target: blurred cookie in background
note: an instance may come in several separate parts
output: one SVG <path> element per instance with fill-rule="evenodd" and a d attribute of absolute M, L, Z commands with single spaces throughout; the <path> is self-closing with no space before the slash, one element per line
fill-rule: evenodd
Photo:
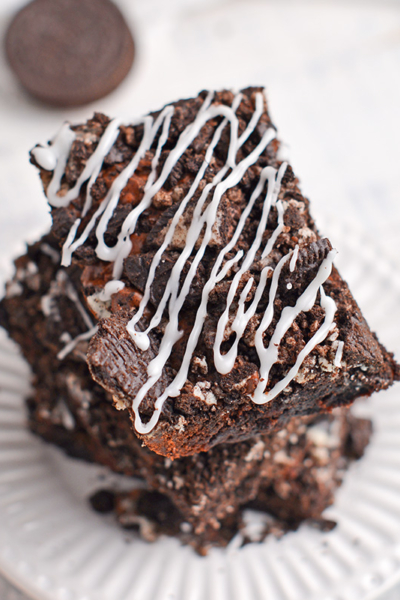
<path fill-rule="evenodd" d="M 7 31 L 5 41 L 6 54 L 11 67 L 25 89 L 31 94 L 45 103 L 61 107 L 79 106 L 96 100 L 106 95 L 116 88 L 130 71 L 135 56 L 135 48 L 131 32 L 118 7 L 109 0 L 33 0 L 16 14 Z"/>

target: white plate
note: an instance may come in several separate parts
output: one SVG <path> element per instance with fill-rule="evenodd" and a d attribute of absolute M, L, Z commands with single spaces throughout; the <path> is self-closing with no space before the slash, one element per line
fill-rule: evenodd
<path fill-rule="evenodd" d="M 135 69 L 120 89 L 92 107 L 114 115 L 135 115 L 178 97 L 192 95 L 202 88 L 267 84 L 271 108 L 282 138 L 289 144 L 292 161 L 312 202 L 321 230 L 329 234 L 340 251 L 338 263 L 375 331 L 386 345 L 400 354 L 400 289 L 396 243 L 400 224 L 398 163 L 399 159 L 400 51 L 400 11 L 398 2 L 352 3 L 303 1 L 293 2 L 253 0 L 226 2 L 210 0 L 139 0 L 119 0 L 136 25 L 139 52 Z M 109 520 L 90 512 L 83 496 L 98 484 L 103 471 L 66 459 L 25 432 L 22 398 L 27 390 L 27 368 L 0 337 L 0 570 L 36 600 L 373 600 L 400 578 L 400 397 L 398 385 L 357 408 L 374 419 L 375 434 L 364 458 L 350 469 L 333 507 L 325 513 L 340 524 L 330 535 L 303 528 L 280 541 L 215 552 L 203 560 L 171 539 L 150 546 L 125 534 Z M 27 149 L 52 136 L 64 117 L 74 121 L 88 118 L 91 108 L 68 111 L 51 111 L 23 97 L 5 66 L 0 62 L 2 92 L 0 96 L 0 169 L 2 184 L 0 203 L 0 279 L 11 273 L 10 258 L 21 251 L 23 239 L 34 239 L 48 224 L 45 205 L 36 174 L 27 161 Z M 5 25 L 8 11 L 25 0 L 3 0 L 0 9 L 0 27 Z M 339 227 L 331 218 L 340 214 Z"/>
<path fill-rule="evenodd" d="M 189 548 L 180 546 L 176 540 L 164 538 L 152 545 L 122 531 L 112 520 L 103 518 L 90 510 L 85 499 L 86 492 L 100 485 L 99 476 L 104 470 L 65 457 L 59 452 L 37 440 L 26 431 L 23 398 L 29 388 L 29 371 L 6 337 L 2 335 L 0 349 L 0 569 L 37 600 L 267 600 L 347 600 L 370 599 L 400 575 L 400 410 L 399 385 L 357 406 L 358 413 L 372 416 L 375 432 L 364 458 L 351 466 L 337 495 L 335 503 L 325 514 L 338 522 L 338 528 L 327 534 L 304 527 L 278 541 L 272 538 L 263 543 L 236 548 L 234 540 L 228 550 L 214 550 L 206 558 L 200 558 Z M 350 231 L 344 236 L 331 225 L 332 237 L 340 249 L 346 274 L 351 278 L 355 294 L 374 327 L 390 348 L 399 348 L 400 297 L 400 281 L 381 252 L 370 246 L 368 253 L 363 252 L 365 241 Z"/>

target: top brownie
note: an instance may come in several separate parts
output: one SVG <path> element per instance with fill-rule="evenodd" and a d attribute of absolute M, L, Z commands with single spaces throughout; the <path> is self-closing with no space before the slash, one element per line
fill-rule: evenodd
<path fill-rule="evenodd" d="M 180 101 L 127 125 L 98 114 L 82 126 L 65 126 L 48 146 L 37 146 L 32 152 L 32 161 L 39 167 L 43 185 L 52 208 L 53 232 L 62 247 L 62 265 L 67 266 L 72 262 L 82 268 L 81 283 L 87 305 L 99 323 L 88 334 L 87 360 L 93 378 L 111 394 L 118 409 L 127 409 L 137 435 L 151 450 L 171 458 L 190 455 L 222 443 L 239 441 L 283 427 L 290 417 L 331 411 L 334 406 L 350 404 L 355 398 L 389 386 L 400 374 L 392 355 L 383 348 L 368 327 L 347 286 L 333 266 L 335 252 L 327 238 L 321 238 L 310 215 L 308 200 L 303 197 L 290 165 L 279 160 L 276 131 L 270 120 L 262 88 L 249 88 L 239 92 L 200 93 L 196 98 Z"/>

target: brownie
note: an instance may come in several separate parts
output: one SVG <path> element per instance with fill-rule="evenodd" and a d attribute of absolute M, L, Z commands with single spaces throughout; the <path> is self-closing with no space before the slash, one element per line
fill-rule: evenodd
<path fill-rule="evenodd" d="M 210 545 L 225 545 L 240 530 L 244 541 L 251 538 L 246 523 L 248 511 L 266 511 L 264 532 L 282 532 L 306 520 L 328 527 L 320 515 L 331 502 L 349 460 L 360 457 L 370 436 L 370 422 L 353 418 L 347 409 L 355 398 L 389 387 L 400 375 L 400 368 L 368 327 L 347 286 L 333 265 L 335 251 L 327 238 L 320 237 L 290 165 L 279 160 L 279 145 L 261 88 L 248 88 L 235 95 L 228 91 L 200 94 L 195 98 L 178 101 L 127 125 L 97 113 L 85 125 L 64 125 L 51 143 L 32 149 L 31 160 L 38 169 L 52 211 L 52 230 L 16 261 L 16 272 L 0 305 L 0 322 L 20 346 L 34 373 L 33 391 L 28 403 L 30 429 L 75 456 L 143 480 L 144 489 L 128 491 L 99 490 L 91 500 L 93 507 L 103 512 L 114 510 L 121 525 L 138 528 L 147 540 L 161 534 L 175 535 L 204 553 Z"/>
<path fill-rule="evenodd" d="M 329 412 L 337 406 L 349 406 L 354 399 L 388 387 L 400 374 L 392 354 L 386 351 L 368 327 L 352 295 L 332 263 L 335 253 L 328 239 L 320 236 L 310 215 L 308 200 L 302 195 L 291 166 L 278 160 L 279 145 L 261 88 L 249 88 L 236 95 L 228 91 L 200 94 L 195 98 L 178 101 L 127 126 L 98 113 L 84 125 L 65 126 L 50 144 L 34 148 L 31 161 L 37 166 L 52 210 L 52 234 L 63 248 L 62 264 L 82 270 L 78 287 L 97 327 L 86 352 L 92 378 L 111 395 L 116 407 L 132 419 L 135 434 L 149 449 L 172 459 L 204 452 L 220 444 L 235 443 L 282 429 L 291 418 Z M 89 338 L 94 329 L 87 328 Z"/>
<path fill-rule="evenodd" d="M 352 417 L 343 409 L 333 415 L 293 418 L 279 433 L 258 435 L 235 444 L 219 444 L 208 451 L 172 461 L 151 451 L 140 443 L 123 411 L 117 411 L 108 392 L 92 380 L 85 358 L 88 340 L 81 340 L 60 360 L 65 343 L 85 332 L 91 323 L 84 307 L 84 298 L 79 289 L 80 271 L 75 265 L 60 269 L 56 239 L 50 234 L 28 247 L 26 255 L 17 259 L 14 279 L 7 284 L 5 297 L 0 304 L 0 322 L 8 329 L 32 367 L 34 375 L 34 391 L 28 402 L 30 429 L 44 439 L 58 445 L 73 456 L 107 466 L 116 472 L 142 479 L 147 488 L 124 493 L 113 490 L 99 491 L 92 499 L 92 505 L 101 512 L 114 509 L 121 524 L 127 527 L 138 527 L 146 539 L 163 534 L 176 535 L 203 553 L 212 544 L 225 545 L 237 531 L 242 522 L 242 509 L 249 505 L 258 510 L 266 510 L 275 515 L 274 530 L 295 526 L 304 519 L 319 518 L 325 507 L 331 503 L 349 457 L 359 457 L 368 441 L 370 430 L 367 422 Z"/>
<path fill-rule="evenodd" d="M 100 490 L 91 497 L 92 506 L 100 512 L 114 512 L 119 523 L 125 528 L 138 529 L 145 540 L 153 541 L 163 534 L 176 536 L 204 555 L 212 545 L 226 545 L 239 531 L 243 541 L 260 541 L 271 533 L 277 536 L 294 529 L 304 522 L 328 531 L 336 524 L 322 516 L 323 510 L 333 502 L 335 491 L 340 484 L 350 460 L 363 451 L 371 433 L 371 421 L 354 417 L 345 409 L 335 409 L 334 415 L 322 415 L 316 418 L 305 417 L 292 419 L 284 430 L 257 440 L 240 456 L 240 447 L 244 448 L 246 442 L 238 443 L 239 448 L 229 444 L 216 447 L 209 452 L 170 461 L 168 470 L 158 475 L 160 484 L 157 490 L 135 489 L 128 491 Z M 247 531 L 246 520 L 248 510 L 260 512 L 263 528 L 254 535 Z M 247 466 L 247 477 L 238 483 L 236 475 L 243 465 Z M 221 470 L 228 463 L 230 474 L 224 482 L 221 477 Z M 364 446 L 353 444 L 356 437 L 363 440 Z M 181 493 L 171 493 L 168 484 L 177 488 Z M 230 503 L 226 511 L 226 501 L 231 490 Z M 209 488 L 203 485 L 206 478 L 211 482 Z M 188 495 L 192 499 L 185 505 L 185 499 Z"/>

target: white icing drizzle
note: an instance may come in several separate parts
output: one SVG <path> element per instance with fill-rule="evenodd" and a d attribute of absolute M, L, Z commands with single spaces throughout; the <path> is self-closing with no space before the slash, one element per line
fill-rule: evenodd
<path fill-rule="evenodd" d="M 74 133 L 70 128 L 68 123 L 64 123 L 60 130 L 53 140 L 45 146 L 38 146 L 32 150 L 32 154 L 39 166 L 46 170 L 53 171 L 53 176 L 51 181 L 47 190 L 47 196 L 50 204 L 52 205 L 53 195 L 59 190 L 61 179 L 64 174 L 70 150 L 75 137 Z"/>
<path fill-rule="evenodd" d="M 174 108 L 168 105 L 154 120 L 150 115 L 134 122 L 143 126 L 143 137 L 131 161 L 115 179 L 81 234 L 76 238 L 82 219 L 92 207 L 91 189 L 101 170 L 104 159 L 118 136 L 120 121 L 111 121 L 73 188 L 66 192 L 60 188 L 69 153 L 75 134 L 66 124 L 49 146 L 33 149 L 34 156 L 42 167 L 55 169 L 47 193 L 52 206 L 65 206 L 79 195 L 83 184 L 87 183 L 86 199 L 81 215 L 72 226 L 63 248 L 62 265 L 69 265 L 74 251 L 84 243 L 94 227 L 97 239 L 96 253 L 99 259 L 113 263 L 113 278 L 97 296 L 100 302 L 106 303 L 125 286 L 120 280 L 124 260 L 133 248 L 130 237 L 135 231 L 139 217 L 151 206 L 154 196 L 160 191 L 176 164 L 207 122 L 218 117 L 224 118 L 215 130 L 195 179 L 172 219 L 161 246 L 153 257 L 142 300 L 127 329 L 138 348 L 144 351 L 150 347 L 149 333 L 159 325 L 167 309 L 169 315 L 157 355 L 148 365 L 148 379 L 139 390 L 132 404 L 137 432 L 144 434 L 149 433 L 157 423 L 166 398 L 178 396 L 187 379 L 190 363 L 206 318 L 209 295 L 216 285 L 224 279 L 233 267 L 236 271 L 229 288 L 225 309 L 218 322 L 214 347 L 214 359 L 216 370 L 222 374 L 230 373 L 237 358 L 238 345 L 265 292 L 267 278 L 271 278 L 267 307 L 255 335 L 255 346 L 260 362 L 260 379 L 252 399 L 256 404 L 264 404 L 280 393 L 297 374 L 306 356 L 325 339 L 332 327 L 336 307 L 334 301 L 325 294 L 323 285 L 330 274 L 335 251 L 330 251 L 321 264 L 315 277 L 293 305 L 284 307 L 268 346 L 264 347 L 264 335 L 274 318 L 274 303 L 282 269 L 289 260 L 289 272 L 295 271 L 299 252 L 299 245 L 279 261 L 275 268 L 263 266 L 256 287 L 253 276 L 247 280 L 235 305 L 235 300 L 241 281 L 256 260 L 265 261 L 274 248 L 277 239 L 284 229 L 284 205 L 278 198 L 286 164 L 277 169 L 270 166 L 263 168 L 256 186 L 230 240 L 218 254 L 208 280 L 202 289 L 202 297 L 187 342 L 180 368 L 172 381 L 156 400 L 153 415 L 145 425 L 141 419 L 139 411 L 142 400 L 159 379 L 175 344 L 182 336 L 179 326 L 180 313 L 204 254 L 211 241 L 220 203 L 224 194 L 239 183 L 248 169 L 255 164 L 275 135 L 273 128 L 267 129 L 252 152 L 236 164 L 237 153 L 255 129 L 263 113 L 264 100 L 261 93 L 256 94 L 255 110 L 243 133 L 239 137 L 236 111 L 242 99 L 241 93 L 235 97 L 231 107 L 212 103 L 213 94 L 209 92 L 194 120 L 182 131 L 174 148 L 170 150 L 161 171 L 157 176 L 159 158 L 168 138 Z M 148 306 L 151 288 L 164 253 L 173 240 L 180 219 L 199 188 L 224 130 L 229 124 L 230 138 L 226 163 L 203 188 L 196 203 L 184 246 L 173 268 L 158 307 L 145 331 L 138 331 L 136 327 Z M 277 362 L 280 343 L 300 312 L 312 310 L 319 292 L 325 315 L 323 323 L 299 354 L 295 364 L 281 381 L 265 394 L 271 368 Z M 118 206 L 120 195 L 158 135 L 157 145 L 142 198 L 126 217 L 114 246 L 108 246 L 104 238 L 109 222 Z M 254 206 L 264 189 L 266 190 L 255 238 L 247 252 L 239 250 L 233 258 L 226 259 L 237 243 Z M 237 335 L 228 352 L 222 355 L 221 349 L 234 305 L 237 309 L 229 329 Z M 92 326 L 89 331 L 72 340 L 58 355 L 61 361 L 82 339 L 89 339 L 98 328 Z M 277 211 L 277 225 L 262 249 L 262 245 L 271 208 Z M 182 274 L 190 256 L 192 261 L 181 284 Z M 334 361 L 340 361 L 339 347 Z M 250 292 L 252 296 L 246 309 Z"/>
<path fill-rule="evenodd" d="M 173 168 L 184 152 L 194 140 L 206 122 L 218 116 L 225 116 L 231 123 L 231 142 L 228 154 L 227 166 L 233 168 L 235 155 L 232 149 L 236 146 L 237 136 L 238 120 L 232 109 L 223 105 L 212 106 L 204 111 L 199 111 L 194 121 L 181 134 L 175 147 L 170 152 L 159 177 L 145 192 L 141 201 L 129 214 L 124 221 L 116 244 L 111 248 L 106 245 L 103 237 L 109 218 L 104 215 L 97 228 L 98 245 L 96 249 L 97 256 L 103 260 L 115 262 L 114 276 L 119 277 L 122 272 L 122 261 L 128 256 L 131 249 L 130 235 L 134 232 L 138 218 L 151 204 L 153 197 L 161 188 L 170 174 Z M 147 150 L 151 145 L 155 135 L 152 128 L 149 132 L 145 132 L 141 145 Z M 117 186 L 118 192 L 114 199 L 118 201 L 120 192 L 127 182 L 122 180 Z M 118 182 L 119 176 L 113 183 Z M 140 147 L 136 156 L 140 153 Z M 156 120 L 154 127 L 158 124 Z"/>
<path fill-rule="evenodd" d="M 68 266 L 71 264 L 71 260 L 73 252 L 86 240 L 90 232 L 86 226 L 84 233 L 80 236 L 79 241 L 74 241 L 79 227 L 81 222 L 81 218 L 77 218 L 71 228 L 64 243 L 62 251 L 62 257 L 61 264 L 64 266 Z M 94 223 L 93 218 L 90 222 L 90 224 Z M 86 235 L 83 234 L 87 233 Z"/>
<path fill-rule="evenodd" d="M 152 117 L 148 116 L 134 122 L 144 126 L 144 134 L 138 150 L 133 157 L 131 161 L 114 181 L 109 191 L 88 223 L 78 240 L 74 241 L 76 233 L 80 224 L 80 218 L 75 222 L 64 245 L 62 264 L 66 266 L 70 265 L 72 253 L 85 242 L 100 216 L 96 231 L 98 242 L 96 253 L 100 259 L 114 262 L 114 277 L 118 279 L 122 275 L 123 261 L 129 254 L 131 245 L 129 237 L 134 230 L 139 217 L 151 204 L 152 198 L 162 186 L 176 162 L 194 139 L 198 132 L 191 138 L 183 140 L 187 144 L 182 146 L 180 153 L 176 153 L 175 157 L 170 154 L 159 179 L 153 184 L 155 178 L 157 165 L 162 148 L 168 136 L 169 127 L 174 108 L 168 105 L 160 114 L 154 123 Z M 124 221 L 117 243 L 113 248 L 108 247 L 104 240 L 104 234 L 110 219 L 118 203 L 121 192 L 135 172 L 141 160 L 150 148 L 162 124 L 163 131 L 158 143 L 157 151 L 152 162 L 151 171 L 145 189 L 145 194 L 138 206 L 134 208 Z M 88 168 L 88 162 L 74 189 L 90 177 L 87 199 L 90 194 L 91 185 L 100 171 L 105 154 L 97 152 L 102 142 L 102 138 L 95 152 L 92 156 L 93 160 Z M 210 91 L 196 117 L 199 122 L 210 104 L 213 95 Z M 118 127 L 118 121 L 114 120 L 109 124 Z M 182 141 L 186 129 L 177 142 Z M 102 144 L 103 153 L 108 144 Z M 91 201 L 87 201 L 87 206 L 91 207 Z M 205 123 L 201 122 L 199 130 Z M 107 129 L 103 137 L 108 133 Z"/>
<path fill-rule="evenodd" d="M 31 151 L 37 163 L 44 169 L 49 171 L 53 171 L 57 164 L 57 157 L 55 153 L 53 148 L 49 147 L 37 146 Z"/>
<path fill-rule="evenodd" d="M 298 257 L 299 250 L 299 246 L 297 243 L 293 252 L 292 257 L 290 261 L 289 268 L 290 272 L 294 272 L 294 268 L 295 269 Z"/>
<path fill-rule="evenodd" d="M 208 297 L 211 291 L 215 287 L 216 279 L 224 257 L 235 245 L 243 228 L 245 220 L 242 215 L 237 228 L 231 240 L 219 254 L 214 265 L 209 279 L 203 288 L 201 304 L 197 311 L 194 325 L 189 336 L 184 356 L 179 370 L 174 379 L 164 392 L 156 401 L 154 414 L 148 423 L 144 424 L 141 420 L 139 413 L 139 407 L 142 400 L 148 391 L 160 377 L 164 366 L 171 352 L 173 346 L 181 336 L 178 325 L 178 315 L 187 295 L 198 265 L 204 253 L 210 239 L 215 218 L 220 199 L 225 192 L 239 182 L 248 168 L 255 163 L 260 155 L 275 135 L 274 130 L 268 130 L 264 135 L 258 146 L 244 159 L 239 163 L 223 181 L 216 186 L 213 197 L 200 220 L 195 210 L 192 223 L 187 236 L 186 246 L 194 246 L 205 223 L 206 227 L 202 243 L 192 263 L 179 295 L 176 287 L 171 290 L 171 297 L 169 305 L 169 318 L 157 357 L 152 360 L 148 367 L 149 380 L 139 391 L 133 403 L 133 409 L 135 413 L 135 428 L 141 433 L 148 433 L 155 425 L 164 402 L 169 396 L 173 397 L 177 396 L 186 381 L 191 359 L 201 333 L 207 312 Z M 172 274 L 186 248 L 185 248 L 174 267 L 169 282 L 172 280 Z M 191 234 L 192 228 L 197 235 L 194 239 Z"/>
<path fill-rule="evenodd" d="M 125 283 L 118 280 L 112 280 L 107 283 L 104 288 L 86 298 L 88 305 L 93 313 L 95 314 L 98 319 L 107 318 L 111 317 L 111 296 L 121 291 L 125 287 Z"/>
<path fill-rule="evenodd" d="M 256 200 L 262 191 L 267 181 L 268 187 L 267 195 L 264 201 L 262 214 L 253 243 L 246 255 L 241 267 L 235 275 L 230 287 L 227 298 L 226 308 L 218 323 L 216 337 L 214 345 L 214 363 L 219 373 L 226 374 L 232 370 L 237 356 L 238 345 L 248 323 L 255 313 L 265 287 L 266 278 L 269 267 L 264 269 L 252 304 L 245 314 L 244 309 L 245 302 L 253 282 L 253 278 L 248 281 L 240 297 L 237 315 L 230 328 L 237 334 L 231 349 L 226 354 L 222 355 L 220 349 L 224 337 L 224 333 L 229 320 L 230 308 L 235 297 L 242 276 L 251 266 L 260 247 L 267 223 L 271 206 L 276 203 L 277 197 L 279 192 L 282 178 L 286 169 L 285 162 L 277 173 L 273 167 L 264 167 L 259 181 L 242 216 L 243 221 L 242 228 Z M 262 258 L 266 258 L 273 246 L 269 242 L 276 237 L 275 232 L 281 230 L 283 219 L 279 219 L 277 227 L 267 244 L 262 254 Z"/>
<path fill-rule="evenodd" d="M 300 313 L 309 311 L 315 304 L 317 292 L 321 292 L 321 306 L 326 310 L 326 316 L 324 322 L 317 332 L 306 345 L 303 351 L 303 357 L 297 368 L 293 367 L 293 374 L 287 381 L 284 387 L 292 380 L 305 357 L 314 347 L 325 339 L 333 322 L 336 306 L 333 300 L 325 295 L 322 286 L 330 275 L 334 258 L 337 250 L 331 250 L 321 264 L 315 277 L 297 300 L 293 307 L 289 306 L 284 307 L 267 348 L 264 347 L 263 335 L 272 321 L 274 309 L 273 302 L 276 293 L 279 276 L 283 266 L 290 256 L 289 254 L 282 258 L 275 269 L 272 281 L 268 306 L 260 326 L 255 335 L 255 345 L 260 361 L 260 379 L 252 399 L 257 404 L 264 404 L 274 398 L 279 391 L 275 393 L 275 389 L 280 389 L 281 381 L 268 393 L 264 395 L 264 390 L 268 382 L 269 374 L 272 367 L 278 360 L 279 346 L 284 336 Z"/>
<path fill-rule="evenodd" d="M 64 124 L 59 132 L 52 142 L 46 147 L 37 147 L 32 152 L 39 165 L 43 167 L 43 156 L 45 164 L 49 165 L 52 161 L 56 161 L 56 166 L 54 170 L 53 176 L 47 190 L 47 197 L 50 204 L 55 207 L 67 206 L 70 202 L 78 197 L 82 186 L 84 182 L 93 177 L 92 184 L 99 173 L 104 159 L 113 145 L 118 135 L 121 122 L 115 118 L 107 127 L 95 151 L 88 160 L 83 171 L 79 177 L 74 187 L 63 194 L 61 192 L 61 181 L 64 174 L 72 144 L 76 138 L 76 134 L 71 130 L 68 123 Z M 90 201 L 86 202 L 82 216 L 84 216 L 90 206 Z M 91 185 L 89 183 L 88 196 L 90 196 L 90 189 Z"/>
<path fill-rule="evenodd" d="M 256 403 L 261 404 L 268 402 L 277 396 L 294 378 L 297 374 L 303 362 L 313 349 L 325 339 L 328 334 L 336 312 L 336 305 L 333 299 L 326 295 L 322 285 L 321 285 L 319 289 L 321 297 L 320 303 L 325 312 L 324 322 L 311 339 L 307 343 L 305 347 L 301 351 L 298 356 L 295 364 L 289 371 L 286 376 L 273 387 L 268 393 L 263 395 L 264 402 L 258 402 L 253 399 Z"/>
<path fill-rule="evenodd" d="M 334 362 L 334 366 L 338 368 L 340 368 L 342 359 L 344 343 L 343 341 L 339 341 L 335 356 Z"/>
<path fill-rule="evenodd" d="M 111 296 L 119 292 L 125 287 L 125 283 L 121 281 L 117 280 L 112 280 L 105 284 L 105 287 L 101 291 L 98 296 L 99 300 L 103 302 L 111 301 Z"/>
<path fill-rule="evenodd" d="M 142 301 L 137 312 L 128 324 L 128 331 L 136 343 L 143 351 L 149 347 L 149 340 L 148 335 L 149 331 L 159 324 L 169 296 L 173 288 L 177 289 L 182 269 L 198 238 L 199 233 L 192 231 L 192 226 L 187 234 L 186 247 L 180 261 L 175 266 L 157 311 L 145 332 L 136 332 L 135 325 L 141 318 L 150 298 L 150 289 L 155 277 L 156 270 L 166 249 L 171 242 L 177 225 L 186 207 L 196 191 L 212 158 L 214 150 L 227 123 L 225 118 L 216 131 L 206 153 L 205 158 L 192 185 L 176 213 L 167 232 L 163 243 L 153 258 Z M 228 171 L 227 164 L 215 177 L 211 184 L 206 185 L 196 207 L 196 214 L 197 218 L 210 192 L 221 180 Z M 235 98 L 231 109 L 235 111 L 240 103 L 241 95 Z M 246 130 L 238 142 L 241 145 L 245 140 Z M 197 221 L 197 229 L 203 226 L 203 222 Z M 191 239 L 193 243 L 189 246 L 187 241 Z M 229 261 L 232 267 L 233 261 Z"/>

